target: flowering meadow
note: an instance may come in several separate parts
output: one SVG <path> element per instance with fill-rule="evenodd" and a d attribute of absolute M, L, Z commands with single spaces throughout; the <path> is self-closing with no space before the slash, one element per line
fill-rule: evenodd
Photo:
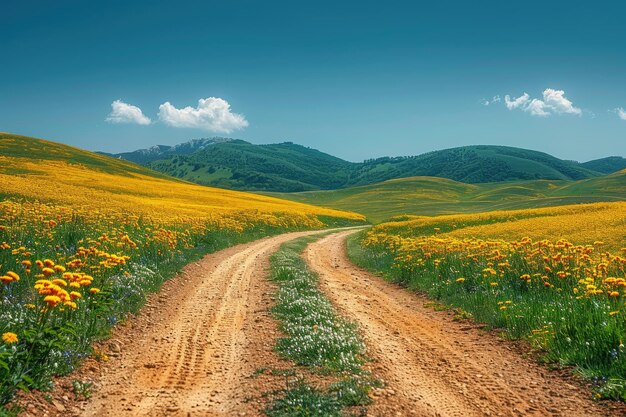
<path fill-rule="evenodd" d="M 107 335 L 108 330 L 129 313 L 137 311 L 144 302 L 146 293 L 158 290 L 163 281 L 174 275 L 179 268 L 209 252 L 252 239 L 291 230 L 323 228 L 330 225 L 354 224 L 364 221 L 362 215 L 326 209 L 246 193 L 208 188 L 164 177 L 136 165 L 51 142 L 0 133 L 0 313 L 0 404 L 8 402 L 17 388 L 30 389 L 47 389 L 50 385 L 52 376 L 69 372 L 84 356 L 93 355 L 104 360 L 106 355 L 91 350 L 91 342 Z"/>
<path fill-rule="evenodd" d="M 360 265 L 385 273 L 389 279 L 425 292 L 430 296 L 458 309 L 463 317 L 471 316 L 476 320 L 501 329 L 511 338 L 525 339 L 549 362 L 576 367 L 577 371 L 595 382 L 598 396 L 626 400 L 626 260 L 626 203 L 616 202 L 476 214 L 429 217 L 408 217 L 376 226 L 360 237 L 359 245 L 352 245 L 351 256 Z"/>

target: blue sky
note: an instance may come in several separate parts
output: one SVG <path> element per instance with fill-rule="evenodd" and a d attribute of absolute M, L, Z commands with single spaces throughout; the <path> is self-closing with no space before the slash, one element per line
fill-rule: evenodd
<path fill-rule="evenodd" d="M 626 7 L 618 2 L 504 1 L 455 2 L 285 1 L 166 1 L 24 1 L 3 3 L 0 31 L 0 131 L 37 136 L 93 150 L 126 151 L 157 144 L 173 144 L 197 137 L 224 136 L 240 138 L 259 144 L 290 140 L 354 161 L 386 155 L 408 155 L 468 144 L 499 144 L 541 150 L 562 158 L 584 161 L 609 155 L 626 155 L 626 120 L 621 120 L 618 108 L 626 108 L 626 42 L 624 20 Z M 119 100 L 117 112 L 112 113 L 112 102 Z"/>

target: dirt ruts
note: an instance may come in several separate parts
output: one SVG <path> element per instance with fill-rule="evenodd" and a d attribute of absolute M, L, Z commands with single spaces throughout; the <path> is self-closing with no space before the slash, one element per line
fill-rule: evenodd
<path fill-rule="evenodd" d="M 358 324 L 373 359 L 372 372 L 387 383 L 388 387 L 368 410 L 371 415 L 461 416 L 599 416 L 611 413 L 589 399 L 590 393 L 514 352 L 509 345 L 490 334 L 480 334 L 476 326 L 454 322 L 448 313 L 434 311 L 423 306 L 427 299 L 385 281 L 351 264 L 346 255 L 346 237 L 354 231 L 345 231 L 331 235 L 309 245 L 305 251 L 305 257 L 311 268 L 319 273 L 322 289 L 343 314 Z"/>
<path fill-rule="evenodd" d="M 185 268 L 183 274 L 167 284 L 158 297 L 153 298 L 147 308 L 152 314 L 143 313 L 131 337 L 124 345 L 120 355 L 107 366 L 92 400 L 83 406 L 85 416 L 171 416 L 256 415 L 259 411 L 248 400 L 257 393 L 251 392 L 249 380 L 257 368 L 268 360 L 262 356 L 272 352 L 272 341 L 266 327 L 256 325 L 261 307 L 256 303 L 267 291 L 267 276 L 268 258 L 284 242 L 312 232 L 286 234 L 227 249 L 207 256 L 202 260 Z"/>

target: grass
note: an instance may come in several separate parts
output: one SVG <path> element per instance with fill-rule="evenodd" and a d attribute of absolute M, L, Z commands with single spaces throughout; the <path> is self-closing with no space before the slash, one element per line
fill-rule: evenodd
<path fill-rule="evenodd" d="M 626 170 L 605 176 L 576 181 L 534 180 L 478 184 L 467 184 L 446 179 L 431 177 L 415 177 L 390 180 L 375 184 L 336 190 L 293 193 L 268 193 L 268 195 L 305 203 L 310 203 L 337 209 L 355 211 L 365 215 L 371 222 L 378 223 L 394 217 L 408 214 L 428 216 L 463 213 L 474 213 L 498 210 L 512 210 L 604 201 L 622 201 L 626 199 Z"/>
<path fill-rule="evenodd" d="M 278 353 L 298 366 L 306 367 L 312 372 L 335 377 L 339 380 L 322 388 L 315 388 L 303 380 L 287 385 L 284 391 L 265 412 L 270 416 L 340 416 L 345 408 L 368 405 L 370 401 L 368 392 L 376 384 L 361 367 L 365 360 L 365 348 L 355 325 L 338 315 L 329 301 L 318 287 L 318 276 L 310 270 L 302 258 L 301 253 L 310 242 L 319 239 L 321 235 L 301 238 L 284 244 L 278 252 L 271 257 L 272 280 L 278 284 L 276 303 L 272 311 L 284 336 L 277 340 L 276 349 Z"/>

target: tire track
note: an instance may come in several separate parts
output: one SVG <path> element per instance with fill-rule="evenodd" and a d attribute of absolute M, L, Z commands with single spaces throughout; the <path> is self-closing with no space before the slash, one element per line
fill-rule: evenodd
<path fill-rule="evenodd" d="M 106 368 L 93 399 L 85 406 L 83 416 L 209 416 L 246 414 L 250 415 L 259 412 L 246 403 L 250 376 L 255 370 L 257 352 L 248 349 L 252 341 L 268 337 L 249 324 L 258 308 L 250 303 L 267 290 L 265 267 L 271 254 L 284 242 L 317 232 L 296 232 L 282 235 L 227 249 L 207 256 L 199 262 L 186 267 L 180 275 L 166 284 L 161 292 L 153 297 L 139 318 L 120 355 Z"/>
<path fill-rule="evenodd" d="M 453 322 L 448 314 L 434 311 L 423 307 L 427 299 L 384 281 L 352 265 L 346 257 L 345 238 L 355 231 L 342 231 L 310 244 L 303 254 L 313 270 L 319 273 L 322 288 L 337 307 L 359 325 L 373 360 L 373 372 L 387 383 L 393 396 L 378 396 L 369 411 L 373 415 L 469 416 L 582 416 L 607 415 L 607 411 L 588 399 L 588 393 L 509 350 L 508 345 L 488 334 L 479 335 L 475 326 Z"/>

